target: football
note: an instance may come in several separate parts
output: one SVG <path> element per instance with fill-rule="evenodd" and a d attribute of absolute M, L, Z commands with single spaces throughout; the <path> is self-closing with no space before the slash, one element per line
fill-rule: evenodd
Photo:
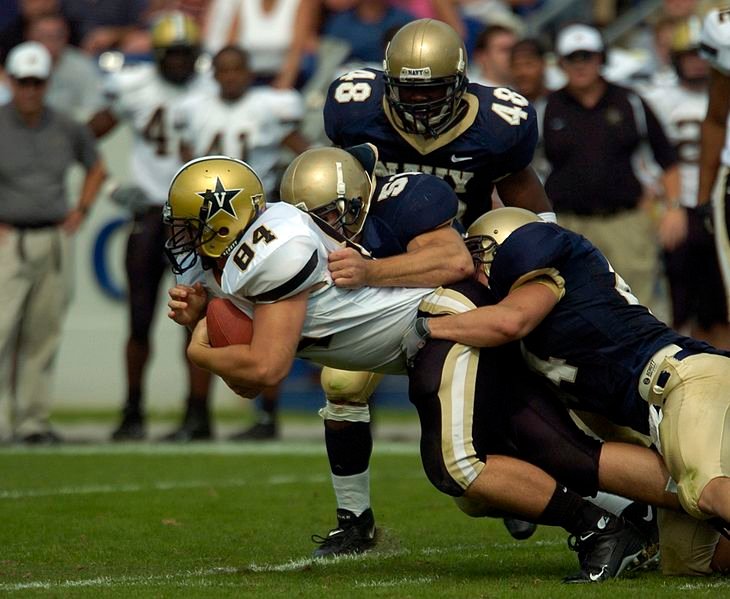
<path fill-rule="evenodd" d="M 209 301 L 207 308 L 207 321 L 208 335 L 212 347 L 221 347 L 231 345 L 250 344 L 253 334 L 253 320 L 236 307 L 230 300 L 223 298 L 214 298 Z"/>

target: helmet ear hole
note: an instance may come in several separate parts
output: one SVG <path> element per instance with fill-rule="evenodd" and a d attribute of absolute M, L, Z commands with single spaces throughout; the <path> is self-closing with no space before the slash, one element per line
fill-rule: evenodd
<path fill-rule="evenodd" d="M 218 229 L 218 234 L 222 236 L 226 236 L 229 234 L 229 230 L 228 227 L 222 227 Z"/>

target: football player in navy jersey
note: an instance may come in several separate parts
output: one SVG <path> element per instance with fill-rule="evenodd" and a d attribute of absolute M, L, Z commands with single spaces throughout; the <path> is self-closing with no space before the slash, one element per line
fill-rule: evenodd
<path fill-rule="evenodd" d="M 343 147 L 369 142 L 377 146 L 379 153 L 377 176 L 418 171 L 442 177 L 453 187 L 460 201 L 459 222 L 465 227 L 493 206 L 486 190 L 496 188 L 503 203 L 533 210 L 547 220 L 556 219 L 537 175 L 530 166 L 538 139 L 537 121 L 534 109 L 523 96 L 506 87 L 492 88 L 468 82 L 466 50 L 463 41 L 451 27 L 437 20 L 421 19 L 407 24 L 397 32 L 386 48 L 383 71 L 364 69 L 350 72 L 336 79 L 329 88 L 324 111 L 325 131 L 334 144 Z M 336 283 L 342 287 L 357 283 L 340 271 L 356 269 L 357 256 L 341 257 L 335 254 L 332 265 Z M 514 521 L 505 521 L 514 538 L 526 538 L 534 532 L 534 527 Z"/>
<path fill-rule="evenodd" d="M 480 265 L 479 276 L 500 300 L 498 304 L 451 317 L 425 319 L 416 323 L 405 344 L 409 353 L 425 338 L 444 339 L 481 347 L 490 347 L 521 339 L 527 364 L 557 387 L 571 406 L 599 414 L 613 422 L 652 436 L 675 482 L 681 506 L 695 520 L 692 530 L 681 532 L 689 546 L 684 548 L 694 565 L 683 572 L 710 573 L 720 533 L 702 521 L 714 517 L 718 528 L 727 531 L 730 513 L 730 358 L 726 352 L 673 331 L 641 305 L 601 253 L 583 237 L 553 224 L 542 222 L 531 212 L 507 207 L 483 216 L 469 228 L 467 244 Z M 671 522 L 669 529 L 675 533 L 680 526 Z M 675 555 L 681 542 L 671 544 Z"/>
<path fill-rule="evenodd" d="M 460 220 L 466 226 L 492 207 L 487 191 L 495 187 L 504 203 L 552 215 L 552 209 L 539 180 L 530 166 L 538 137 L 535 111 L 523 96 L 506 87 L 492 88 L 469 83 L 467 77 L 467 56 L 463 42 L 456 32 L 443 22 L 422 18 L 408 24 L 398 31 L 386 48 L 384 70 L 364 69 L 345 74 L 331 83 L 324 110 L 325 131 L 333 143 L 343 147 L 368 142 L 377 145 L 380 156 L 377 175 L 417 171 L 436 175 L 448 181 L 462 202 Z"/>
<path fill-rule="evenodd" d="M 356 249 L 344 247 L 329 254 L 329 267 L 334 283 L 341 287 L 384 286 L 437 286 L 459 281 L 473 273 L 473 263 L 460 234 L 451 226 L 457 214 L 458 200 L 449 185 L 437 177 L 414 172 L 380 178 L 372 190 L 368 173 L 374 169 L 377 156 L 376 147 L 366 144 L 346 151 L 335 148 L 320 148 L 307 151 L 292 162 L 281 184 L 281 199 L 317 215 L 346 237 L 362 245 L 376 260 L 368 260 Z M 367 372 L 354 372 L 325 367 L 320 378 L 327 402 L 320 414 L 325 422 L 325 436 L 337 505 L 337 526 L 323 539 L 313 555 L 317 557 L 362 552 L 372 547 L 375 540 L 375 523 L 370 501 L 369 459 L 373 450 L 368 400 L 383 376 Z"/>

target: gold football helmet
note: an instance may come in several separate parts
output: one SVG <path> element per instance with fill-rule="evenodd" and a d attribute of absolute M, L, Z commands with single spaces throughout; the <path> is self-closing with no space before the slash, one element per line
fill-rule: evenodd
<path fill-rule="evenodd" d="M 154 23 L 151 32 L 152 46 L 156 49 L 162 49 L 177 46 L 187 46 L 196 47 L 200 45 L 200 34 L 199 29 L 194 20 L 184 13 L 177 11 L 163 13 Z"/>
<path fill-rule="evenodd" d="M 295 158 L 284 173 L 280 188 L 280 195 L 282 200 L 299 208 L 312 213 L 331 225 L 351 240 L 361 231 L 369 209 L 370 201 L 374 186 L 370 172 L 374 166 L 377 159 L 377 149 L 369 143 L 346 150 L 330 147 L 310 149 Z"/>
<path fill-rule="evenodd" d="M 387 102 L 400 120 L 402 131 L 436 137 L 448 128 L 457 118 L 462 98 L 467 86 L 467 56 L 465 46 L 459 35 L 447 24 L 433 19 L 420 19 L 407 24 L 397 32 L 386 48 L 383 68 Z"/>
<path fill-rule="evenodd" d="M 670 57 L 678 77 L 684 82 L 700 84 L 705 83 L 709 78 L 709 66 L 705 64 L 691 65 L 688 70 L 683 57 L 689 54 L 698 54 L 700 49 L 702 23 L 699 17 L 695 16 L 690 17 L 676 24 L 673 30 L 670 47 Z"/>
<path fill-rule="evenodd" d="M 164 222 L 171 226 L 171 234 L 165 246 L 165 251 L 176 274 L 184 272 L 194 265 L 197 255 L 204 258 L 216 259 L 228 254 L 240 236 L 265 208 L 263 185 L 258 176 L 249 165 L 239 160 L 223 156 L 208 156 L 190 161 L 179 170 L 171 183 L 163 214 Z"/>
<path fill-rule="evenodd" d="M 154 22 L 151 32 L 152 43 L 156 61 L 162 75 L 172 83 L 179 84 L 184 82 L 192 76 L 200 49 L 201 38 L 199 28 L 193 19 L 179 11 L 165 12 Z"/>
<path fill-rule="evenodd" d="M 477 267 L 482 269 L 488 277 L 490 267 L 496 253 L 501 244 L 517 229 L 528 223 L 542 221 L 538 215 L 528 210 L 515 207 L 506 207 L 493 210 L 481 216 L 468 228 L 465 241 Z"/>

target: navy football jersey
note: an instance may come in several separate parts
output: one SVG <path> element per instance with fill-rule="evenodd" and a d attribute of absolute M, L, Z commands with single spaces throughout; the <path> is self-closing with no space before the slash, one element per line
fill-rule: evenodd
<path fill-rule="evenodd" d="M 494 88 L 469 83 L 464 99 L 467 111 L 455 126 L 434 139 L 404 133 L 395 128 L 389 117 L 390 111 L 384 98 L 385 91 L 382 71 L 363 69 L 341 76 L 330 85 L 324 109 L 325 132 L 335 145 L 345 147 L 370 142 L 377 146 L 379 153 L 378 176 L 416 170 L 446 179 L 464 204 L 461 219 L 465 227 L 491 208 L 491 194 L 494 182 L 512 173 L 522 170 L 531 163 L 538 137 L 537 121 L 534 109 L 524 97 L 505 87 Z"/>
<path fill-rule="evenodd" d="M 448 184 L 435 176 L 412 172 L 377 179 L 375 189 L 359 243 L 376 258 L 388 257 L 405 253 L 411 240 L 424 233 L 431 231 L 456 218 L 458 207 L 458 199 Z"/>
<path fill-rule="evenodd" d="M 616 423 L 629 426 L 644 433 L 648 432 L 648 405 L 638 393 L 639 375 L 656 351 L 672 343 L 695 352 L 719 352 L 703 342 L 682 336 L 657 319 L 631 295 L 630 289 L 595 246 L 578 234 L 549 223 L 530 223 L 516 230 L 499 248 L 491 267 L 489 284 L 499 299 L 503 299 L 517 282 L 548 276 L 564 289 L 564 294 L 553 310 L 523 341 L 524 355 L 529 365 L 560 388 L 574 407 L 603 414 Z"/>

